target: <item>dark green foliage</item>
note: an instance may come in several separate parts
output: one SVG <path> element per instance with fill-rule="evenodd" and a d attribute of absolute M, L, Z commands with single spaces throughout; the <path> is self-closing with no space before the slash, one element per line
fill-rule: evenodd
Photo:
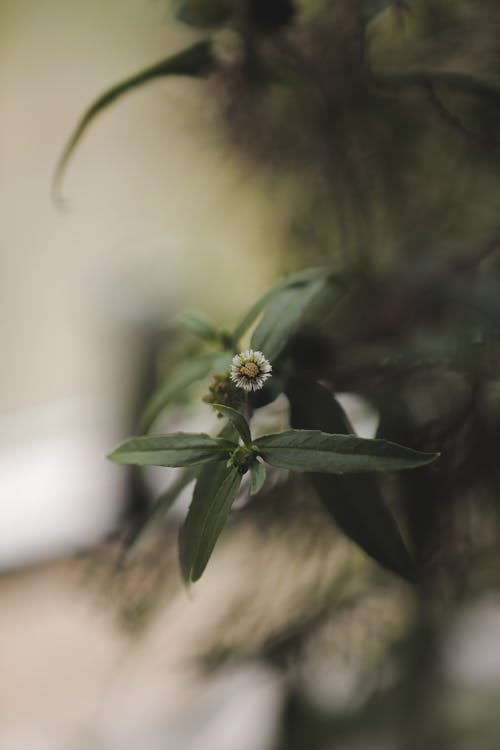
<path fill-rule="evenodd" d="M 263 436 L 254 442 L 259 454 L 271 465 L 292 470 L 340 474 L 398 470 L 418 467 L 434 461 L 439 454 L 418 452 L 383 440 L 368 440 L 351 435 L 338 435 L 325 433 L 318 430 L 290 430 L 274 435 Z"/>
<path fill-rule="evenodd" d="M 414 566 L 395 520 L 382 497 L 379 482 L 375 474 L 353 475 L 348 477 L 319 474 L 306 474 L 307 480 L 311 483 L 329 513 L 342 530 L 366 552 L 385 567 L 411 580 L 414 576 Z M 315 428 L 338 433 L 352 432 L 352 428 L 340 404 L 326 388 L 309 379 L 295 380 L 287 387 L 287 395 L 290 401 L 290 422 L 293 427 L 307 429 Z"/>
<path fill-rule="evenodd" d="M 232 505 L 236 497 L 241 481 L 241 476 L 235 468 L 227 468 L 223 466 L 206 467 L 200 474 L 196 484 L 191 505 L 180 535 L 180 560 L 182 573 L 186 581 L 199 579 L 203 572 L 229 514 Z"/>
<path fill-rule="evenodd" d="M 214 438 L 202 433 L 195 434 L 178 432 L 167 435 L 134 437 L 127 440 L 118 446 L 108 457 L 117 464 L 132 464 L 144 466 L 165 466 L 176 467 L 189 466 L 214 461 L 223 460 L 232 446 L 231 442 L 218 438 Z"/>

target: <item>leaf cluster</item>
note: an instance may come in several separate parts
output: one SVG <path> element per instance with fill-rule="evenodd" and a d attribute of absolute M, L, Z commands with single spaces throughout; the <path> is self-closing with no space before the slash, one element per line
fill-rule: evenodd
<path fill-rule="evenodd" d="M 213 408 L 226 420 L 226 426 L 216 438 L 204 433 L 178 433 L 132 437 L 120 444 L 108 457 L 116 463 L 149 466 L 182 467 L 185 472 L 171 490 L 158 500 L 151 512 L 151 518 L 166 511 L 187 483 L 196 477 L 192 502 L 180 534 L 180 553 L 181 569 L 186 580 L 195 581 L 202 575 L 240 489 L 243 475 L 250 473 L 250 496 L 262 492 L 268 466 L 306 474 L 327 509 L 347 534 L 380 563 L 411 579 L 411 560 L 394 519 L 378 493 L 376 482 L 371 478 L 374 473 L 418 468 L 434 461 L 438 454 L 419 451 L 385 440 L 360 438 L 354 434 L 333 394 L 303 372 L 299 376 L 290 362 L 286 347 L 298 329 L 317 315 L 325 296 L 341 297 L 347 291 L 340 279 L 323 269 L 309 269 L 284 280 L 267 292 L 241 319 L 230 334 L 219 332 L 215 326 L 192 316 L 184 318 L 204 341 L 237 341 L 254 325 L 250 346 L 272 352 L 275 372 L 274 384 L 267 394 L 256 394 L 247 412 L 264 405 L 284 391 L 291 403 L 291 429 L 254 438 L 249 421 L 240 410 L 227 404 L 213 403 Z M 146 405 L 140 424 L 149 426 L 161 410 L 195 382 L 206 377 L 214 367 L 228 365 L 230 351 L 203 353 L 179 364 Z"/>

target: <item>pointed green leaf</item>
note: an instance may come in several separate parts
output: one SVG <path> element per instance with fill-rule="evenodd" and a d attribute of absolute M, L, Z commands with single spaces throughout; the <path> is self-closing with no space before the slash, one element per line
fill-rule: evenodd
<path fill-rule="evenodd" d="M 203 433 L 188 433 L 178 432 L 166 435 L 133 437 L 120 444 L 107 458 L 118 464 L 133 464 L 145 466 L 164 466 L 179 467 L 225 460 L 229 452 L 235 448 L 235 443 L 219 438 L 215 438 Z"/>
<path fill-rule="evenodd" d="M 139 421 L 138 430 L 145 433 L 163 409 L 194 383 L 204 378 L 211 372 L 224 371 L 231 365 L 231 353 L 211 352 L 191 357 L 177 366 L 169 375 L 166 380 L 153 395 L 145 407 Z"/>
<path fill-rule="evenodd" d="M 257 460 L 250 465 L 250 493 L 252 496 L 258 493 L 262 488 L 264 484 L 266 476 L 266 472 L 265 465 Z"/>
<path fill-rule="evenodd" d="M 200 474 L 194 490 L 193 499 L 184 524 L 180 532 L 179 549 L 181 568 L 186 581 L 196 581 L 201 577 L 228 516 L 239 489 L 242 477 L 234 468 L 230 469 L 223 465 L 218 465 L 214 467 L 204 467 Z"/>
<path fill-rule="evenodd" d="M 308 473 L 304 476 L 311 484 L 321 500 L 325 508 L 345 534 L 381 565 L 408 580 L 414 580 L 414 565 L 395 519 L 382 497 L 377 474 L 355 474 L 346 476 L 317 473 Z M 343 433 L 352 432 L 352 428 L 339 403 L 327 389 L 310 379 L 301 379 L 290 382 L 286 390 L 290 405 L 290 424 L 296 428 L 318 428 L 324 431 Z"/>
<path fill-rule="evenodd" d="M 298 272 L 287 277 L 275 285 L 264 294 L 249 310 L 238 323 L 234 330 L 232 335 L 235 341 L 238 341 L 251 326 L 268 304 L 281 294 L 286 289 L 297 287 L 302 287 L 322 277 L 329 272 L 326 268 L 313 268 Z"/>
<path fill-rule="evenodd" d="M 252 441 L 249 426 L 243 415 L 238 411 L 228 406 L 221 404 L 212 404 L 213 408 L 223 416 L 226 417 L 237 430 L 245 445 L 250 445 Z"/>
<path fill-rule="evenodd" d="M 114 86 L 106 91 L 93 102 L 83 115 L 64 149 L 56 168 L 53 183 L 53 191 L 56 201 L 60 203 L 60 186 L 68 162 L 83 135 L 96 116 L 122 96 L 134 89 L 156 78 L 172 75 L 182 75 L 194 77 L 200 77 L 210 72 L 214 65 L 214 59 L 212 54 L 210 41 L 199 41 L 189 48 L 173 55 L 162 61 L 147 68 Z"/>
<path fill-rule="evenodd" d="M 267 308 L 263 316 L 253 333 L 251 341 L 251 349 L 262 351 L 268 359 L 272 361 L 276 359 L 298 328 L 308 322 L 315 308 L 325 296 L 333 291 L 337 292 L 343 288 L 335 277 L 328 273 L 323 272 L 319 277 L 314 278 L 308 283 L 284 289 Z"/>
<path fill-rule="evenodd" d="M 128 541 L 126 546 L 130 547 L 140 538 L 143 533 L 149 526 L 153 525 L 167 514 L 181 493 L 191 482 L 195 480 L 204 467 L 196 466 L 190 466 L 183 469 L 169 487 L 156 498 L 154 503 L 145 519 L 137 527 Z M 238 434 L 231 423 L 226 423 L 222 430 L 218 433 L 217 437 L 233 442 L 237 440 Z M 209 466 L 209 471 L 218 470 L 213 464 Z"/>
<path fill-rule="evenodd" d="M 382 440 L 371 440 L 349 435 L 330 434 L 317 430 L 289 430 L 284 432 L 261 437 L 253 443 L 266 462 L 276 467 L 305 472 L 324 472 L 338 474 L 378 471 L 390 471 L 413 468 L 427 464 L 435 460 L 439 454 L 421 452 Z"/>

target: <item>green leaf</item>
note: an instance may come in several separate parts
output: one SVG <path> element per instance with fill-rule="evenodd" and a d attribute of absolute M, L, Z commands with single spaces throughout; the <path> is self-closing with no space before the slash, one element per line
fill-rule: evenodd
<path fill-rule="evenodd" d="M 265 465 L 257 460 L 250 465 L 250 493 L 252 496 L 258 493 L 262 488 L 264 484 L 266 476 L 266 472 Z"/>
<path fill-rule="evenodd" d="M 326 268 L 313 268 L 298 272 L 287 277 L 275 285 L 269 290 L 258 300 L 254 304 L 238 323 L 234 330 L 232 335 L 235 341 L 238 341 L 251 326 L 266 306 L 285 290 L 294 287 L 303 287 L 311 282 L 320 278 L 329 272 Z"/>
<path fill-rule="evenodd" d="M 252 440 L 248 423 L 242 414 L 233 408 L 222 404 L 212 404 L 213 408 L 229 420 L 231 424 L 235 427 L 246 446 L 251 445 Z"/>
<path fill-rule="evenodd" d="M 60 193 L 61 182 L 68 162 L 86 130 L 97 116 L 120 97 L 134 89 L 156 78 L 172 75 L 184 75 L 194 77 L 199 77 L 209 73 L 214 66 L 214 60 L 209 39 L 196 43 L 187 49 L 173 55 L 164 60 L 145 69 L 110 88 L 97 98 L 84 113 L 65 147 L 57 165 L 53 181 L 53 192 L 56 202 L 61 202 Z"/>
<path fill-rule="evenodd" d="M 346 476 L 317 473 L 306 473 L 305 477 L 315 490 L 327 511 L 344 533 L 369 555 L 381 565 L 408 580 L 414 580 L 414 565 L 395 519 L 383 499 L 376 474 L 355 474 Z M 285 390 L 290 403 L 290 420 L 293 428 L 318 428 L 324 431 L 343 433 L 352 432 L 352 428 L 341 406 L 328 390 L 310 378 L 291 381 Z"/>
<path fill-rule="evenodd" d="M 154 394 L 146 405 L 140 418 L 138 428 L 139 432 L 146 432 L 159 414 L 170 402 L 179 397 L 181 393 L 198 381 L 204 378 L 211 372 L 224 371 L 231 365 L 231 353 L 210 352 L 191 357 L 177 366 L 170 374 L 166 380 Z"/>
<path fill-rule="evenodd" d="M 184 488 L 188 486 L 195 479 L 204 468 L 204 466 L 191 466 L 183 469 L 169 487 L 156 498 L 148 514 L 137 526 L 126 543 L 127 548 L 131 548 L 147 529 L 165 516 L 173 505 Z M 238 434 L 231 423 L 226 423 L 219 433 L 217 437 L 225 439 L 233 442 L 238 439 Z M 208 468 L 209 471 L 217 470 L 218 463 L 215 468 L 212 463 Z"/>
<path fill-rule="evenodd" d="M 203 467 L 195 487 L 192 501 L 184 524 L 180 532 L 179 549 L 181 568 L 186 581 L 196 581 L 201 577 L 220 534 L 230 512 L 231 507 L 237 495 L 241 481 L 241 475 L 233 468 L 228 468 L 223 464 L 215 467 Z"/>
<path fill-rule="evenodd" d="M 186 312 L 177 316 L 176 319 L 179 323 L 194 333 L 202 339 L 207 341 L 216 340 L 221 336 L 220 332 L 214 324 L 204 315 L 194 312 Z"/>
<path fill-rule="evenodd" d="M 334 286 L 340 288 L 338 281 L 332 275 L 324 272 L 321 275 L 304 284 L 284 289 L 268 307 L 262 318 L 253 333 L 250 345 L 252 349 L 262 351 L 269 360 L 275 360 L 287 344 L 289 339 L 301 325 L 308 321 L 315 306 L 319 301 L 324 299 L 325 294 L 332 291 Z"/>
<path fill-rule="evenodd" d="M 264 436 L 253 442 L 259 453 L 266 462 L 276 467 L 305 472 L 324 472 L 338 474 L 378 471 L 389 471 L 413 468 L 427 464 L 435 460 L 439 454 L 421 452 L 393 443 L 381 440 L 371 440 L 349 435 L 330 434 L 317 430 L 292 430 L 280 433 Z"/>
<path fill-rule="evenodd" d="M 120 444 L 107 458 L 118 464 L 134 464 L 144 466 L 162 466 L 179 467 L 225 460 L 229 452 L 235 448 L 235 443 L 219 438 L 215 438 L 203 433 L 188 433 L 178 432 L 166 435 L 133 437 Z"/>

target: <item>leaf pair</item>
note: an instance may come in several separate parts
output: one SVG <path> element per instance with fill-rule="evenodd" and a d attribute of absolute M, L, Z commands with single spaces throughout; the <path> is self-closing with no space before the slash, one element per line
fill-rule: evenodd
<path fill-rule="evenodd" d="M 242 446 L 224 437 L 211 437 L 205 434 L 179 433 L 131 438 L 119 446 L 108 458 L 118 463 L 128 464 L 186 467 L 202 465 L 195 487 L 193 498 L 180 538 L 181 569 L 186 580 L 196 581 L 203 572 L 237 495 L 243 473 L 250 470 L 252 495 L 261 490 L 265 479 L 265 468 L 258 459 L 276 467 L 310 473 L 321 494 L 323 478 L 329 474 L 357 473 L 413 468 L 435 460 L 436 454 L 422 453 L 387 441 L 362 439 L 352 435 L 326 433 L 320 430 L 301 430 L 293 429 L 252 440 L 249 426 L 242 414 L 227 406 L 218 404 L 214 407 L 227 419 L 232 428 L 236 429 L 243 442 Z M 393 569 L 401 566 L 385 554 L 378 554 L 377 542 L 366 541 L 359 529 L 363 527 L 363 512 L 358 510 L 362 522 L 356 526 L 356 511 L 351 519 L 354 530 L 351 534 L 371 554 Z M 387 523 L 387 511 L 381 502 L 375 509 L 375 517 L 380 512 Z M 376 518 L 372 518 L 375 529 L 380 528 Z M 343 525 L 349 534 L 349 522 Z M 338 514 L 342 515 L 342 503 Z"/>

